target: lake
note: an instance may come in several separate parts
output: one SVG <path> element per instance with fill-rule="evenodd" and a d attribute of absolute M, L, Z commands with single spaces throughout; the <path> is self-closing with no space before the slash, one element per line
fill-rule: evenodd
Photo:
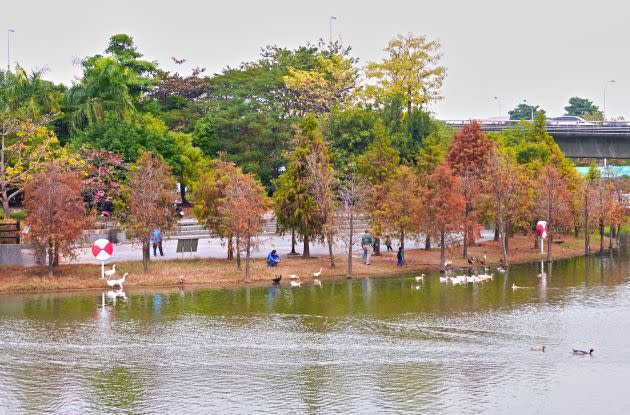
<path fill-rule="evenodd" d="M 301 288 L 289 288 L 287 280 L 279 286 L 242 287 L 227 289 L 173 289 L 127 290 L 126 299 L 98 292 L 0 296 L 0 413 L 438 413 L 443 414 L 630 413 L 630 394 L 626 391 L 630 376 L 630 257 L 624 252 L 606 256 L 558 261 L 545 268 L 546 278 L 538 278 L 540 264 L 521 264 L 485 283 L 457 286 L 441 284 L 436 272 L 417 285 L 413 277 L 324 281 L 321 288 L 306 281 Z M 592 356 L 574 356 L 572 348 L 595 349 Z M 535 345 L 545 345 L 545 353 L 529 351 Z"/>

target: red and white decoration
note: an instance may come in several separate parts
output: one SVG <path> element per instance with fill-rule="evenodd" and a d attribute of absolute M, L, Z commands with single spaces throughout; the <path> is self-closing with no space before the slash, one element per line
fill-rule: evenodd
<path fill-rule="evenodd" d="M 97 239 L 93 244 L 91 248 L 92 254 L 97 260 L 104 261 L 110 258 L 113 253 L 113 245 L 109 240 L 105 239 Z"/>
<path fill-rule="evenodd" d="M 545 239 L 547 236 L 549 229 L 548 225 L 546 221 L 538 221 L 536 227 L 536 231 L 537 235 Z"/>

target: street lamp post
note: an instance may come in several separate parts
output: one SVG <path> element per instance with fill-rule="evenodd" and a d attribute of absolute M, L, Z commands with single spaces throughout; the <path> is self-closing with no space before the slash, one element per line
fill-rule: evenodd
<path fill-rule="evenodd" d="M 493 99 L 497 101 L 499 110 L 499 116 L 500 118 L 502 114 L 501 103 L 498 97 L 496 96 L 494 96 Z"/>
<path fill-rule="evenodd" d="M 15 30 L 13 29 L 8 29 L 7 32 L 7 71 L 10 71 L 10 34 L 15 32 Z"/>
<path fill-rule="evenodd" d="M 329 42 L 332 46 L 332 35 L 333 25 L 333 21 L 336 21 L 336 17 L 334 16 L 330 16 L 329 21 Z"/>
<path fill-rule="evenodd" d="M 609 84 L 614 83 L 615 83 L 615 80 L 610 80 L 605 83 L 603 94 L 603 120 L 605 123 L 606 119 L 606 90 Z"/>

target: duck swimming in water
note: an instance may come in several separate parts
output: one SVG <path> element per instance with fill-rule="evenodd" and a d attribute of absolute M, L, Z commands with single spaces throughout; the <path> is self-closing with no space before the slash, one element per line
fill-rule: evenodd
<path fill-rule="evenodd" d="M 588 352 L 582 350 L 572 349 L 573 350 L 573 354 L 578 355 L 592 355 L 594 349 L 590 349 L 590 351 Z"/>

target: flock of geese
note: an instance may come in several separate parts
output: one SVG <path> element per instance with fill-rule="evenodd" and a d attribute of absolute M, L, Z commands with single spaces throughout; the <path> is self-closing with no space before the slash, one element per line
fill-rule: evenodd
<path fill-rule="evenodd" d="M 123 284 L 125 283 L 128 273 L 125 273 L 121 278 L 117 279 L 110 279 L 110 277 L 114 276 L 116 273 L 116 264 L 113 264 L 111 270 L 108 270 L 104 272 L 104 277 L 105 275 L 107 285 L 110 287 L 119 287 L 120 291 L 121 290 L 123 289 Z"/>

